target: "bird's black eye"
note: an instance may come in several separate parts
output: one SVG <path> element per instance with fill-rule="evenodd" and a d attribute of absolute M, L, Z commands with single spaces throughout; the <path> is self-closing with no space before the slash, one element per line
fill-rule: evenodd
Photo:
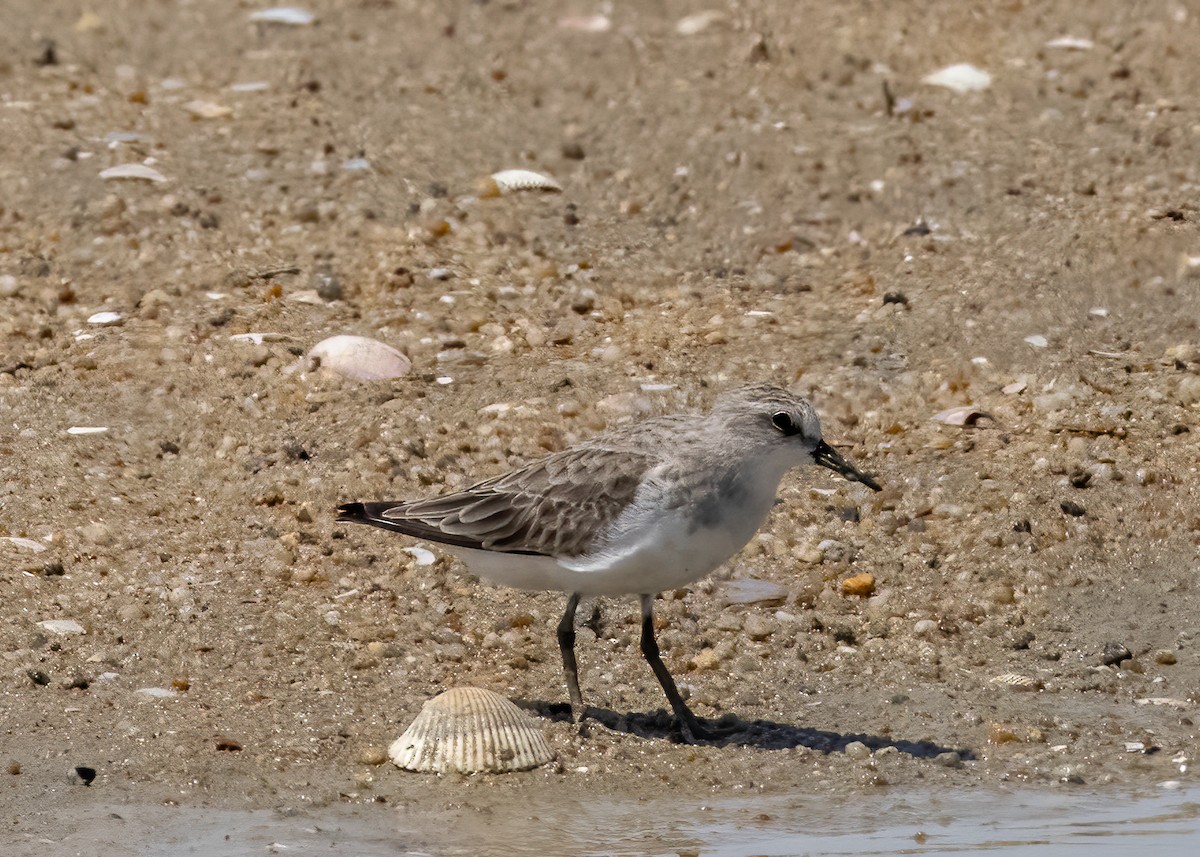
<path fill-rule="evenodd" d="M 788 413 L 784 412 L 778 412 L 771 417 L 772 424 L 786 436 L 793 436 L 797 434 L 801 431 Z"/>

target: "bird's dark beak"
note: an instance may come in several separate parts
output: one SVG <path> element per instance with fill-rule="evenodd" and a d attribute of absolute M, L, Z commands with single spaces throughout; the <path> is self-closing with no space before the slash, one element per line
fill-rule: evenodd
<path fill-rule="evenodd" d="M 816 463 L 833 471 L 848 480 L 858 482 L 875 491 L 882 490 L 880 485 L 870 476 L 864 473 L 845 460 L 838 452 L 822 439 L 813 451 L 812 455 Z"/>

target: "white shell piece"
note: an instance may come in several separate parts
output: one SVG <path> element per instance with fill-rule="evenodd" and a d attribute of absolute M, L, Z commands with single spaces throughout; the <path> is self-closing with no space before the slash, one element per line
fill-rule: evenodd
<path fill-rule="evenodd" d="M 558 26 L 563 29 L 592 33 L 603 33 L 609 31 L 612 26 L 611 19 L 605 15 L 597 13 L 589 16 L 568 16 L 559 19 Z"/>
<path fill-rule="evenodd" d="M 312 25 L 316 19 L 314 14 L 306 10 L 295 7 L 274 7 L 254 12 L 250 16 L 250 21 L 258 23 L 268 23 L 298 26 Z"/>
<path fill-rule="evenodd" d="M 85 634 L 86 630 L 80 623 L 72 619 L 56 619 L 43 621 L 36 623 L 45 630 L 51 633 L 60 635 L 77 634 Z"/>
<path fill-rule="evenodd" d="M 723 12 L 716 10 L 704 10 L 686 16 L 678 20 L 675 26 L 676 34 L 688 36 L 698 34 L 715 24 L 727 22 L 728 16 Z"/>
<path fill-rule="evenodd" d="M 123 317 L 120 313 L 111 311 L 102 311 L 94 314 L 87 319 L 87 323 L 94 325 L 110 325 L 115 324 L 121 321 Z"/>
<path fill-rule="evenodd" d="M 1094 46 L 1094 42 L 1086 38 L 1070 36 L 1064 36 L 1048 40 L 1045 46 L 1049 48 L 1055 48 L 1075 50 L 1091 50 Z"/>
<path fill-rule="evenodd" d="M 213 119 L 226 117 L 232 115 L 232 109 L 221 104 L 200 99 L 196 99 L 185 103 L 182 107 L 190 114 L 199 119 Z"/>
<path fill-rule="evenodd" d="M 960 406 L 945 410 L 934 415 L 932 419 L 947 425 L 953 425 L 960 426 L 972 424 L 980 418 L 989 415 L 972 406 Z"/>
<path fill-rule="evenodd" d="M 1181 710 L 1185 710 L 1191 707 L 1187 701 L 1182 699 L 1163 697 L 1155 697 L 1153 698 L 1141 698 L 1135 699 L 1135 703 L 1139 705 L 1145 705 L 1166 706 Z"/>
<path fill-rule="evenodd" d="M 255 344 L 262 344 L 265 342 L 283 341 L 292 338 L 284 334 L 272 332 L 247 332 L 249 333 L 236 334 L 229 337 L 231 341 Z"/>
<path fill-rule="evenodd" d="M 1044 348 L 1048 347 L 1048 341 L 1046 337 L 1040 334 L 1036 334 L 1025 337 L 1024 341 L 1034 347 L 1039 348 Z"/>
<path fill-rule="evenodd" d="M 537 723 L 508 699 L 491 691 L 472 687 L 462 687 L 449 690 L 428 701 L 412 724 L 389 748 L 389 757 L 398 767 L 419 772 L 496 773 L 529 770 L 551 761 L 553 756 Z"/>
<path fill-rule="evenodd" d="M 985 90 L 991 85 L 992 77 L 988 72 L 966 63 L 960 63 L 943 68 L 922 78 L 922 83 L 943 87 L 959 93 Z"/>
<path fill-rule="evenodd" d="M 432 565 L 435 561 L 436 557 L 434 553 L 424 548 L 412 546 L 401 549 L 414 557 L 416 565 L 420 567 L 424 567 Z"/>
<path fill-rule="evenodd" d="M 244 93 L 267 91 L 270 87 L 269 82 L 263 81 L 248 81 L 233 84 L 229 86 L 229 91 Z"/>
<path fill-rule="evenodd" d="M 108 432 L 108 427 L 96 426 L 72 426 L 66 430 L 69 435 L 79 436 L 86 435 L 102 434 Z"/>
<path fill-rule="evenodd" d="M 560 184 L 552 178 L 533 171 L 521 169 L 511 169 L 494 173 L 490 177 L 500 195 L 527 190 L 551 192 L 561 192 L 562 188 Z"/>
<path fill-rule="evenodd" d="M 353 379 L 369 381 L 391 379 L 406 375 L 411 369 L 411 360 L 395 348 L 373 339 L 351 335 L 337 335 L 321 341 L 308 352 L 308 360 L 322 368 Z"/>
<path fill-rule="evenodd" d="M 763 602 L 782 601 L 786 599 L 789 593 L 789 589 L 770 581 L 755 579 L 746 578 L 728 580 L 722 587 L 723 601 L 728 604 L 749 604 Z"/>
<path fill-rule="evenodd" d="M 135 691 L 137 694 L 153 698 L 162 699 L 167 699 L 177 697 L 178 693 L 172 689 L 155 687 L 148 687 L 146 688 L 141 688 Z"/>
<path fill-rule="evenodd" d="M 13 536 L 3 536 L 0 540 L 9 542 L 15 546 L 21 547 L 36 552 L 42 552 L 46 550 L 46 546 L 35 540 L 23 537 Z"/>
<path fill-rule="evenodd" d="M 160 183 L 169 181 L 167 177 L 158 171 L 143 164 L 130 163 L 114 166 L 103 170 L 99 173 L 99 177 L 104 180 L 125 179 L 143 180 Z"/>

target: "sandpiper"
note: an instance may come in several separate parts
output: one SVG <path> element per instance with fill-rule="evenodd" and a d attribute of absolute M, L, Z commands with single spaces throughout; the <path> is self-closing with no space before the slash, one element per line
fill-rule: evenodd
<path fill-rule="evenodd" d="M 713 736 L 689 710 L 660 656 L 653 625 L 653 599 L 658 592 L 683 586 L 712 572 L 742 548 L 766 520 L 783 475 L 800 464 L 816 464 L 878 492 L 880 486 L 823 440 L 816 411 L 807 400 L 774 385 L 754 384 L 724 394 L 707 415 L 670 415 L 618 428 L 513 471 L 444 496 L 412 501 L 349 503 L 338 508 L 338 520 L 364 523 L 441 544 L 481 577 L 523 590 L 560 590 L 569 594 L 557 634 L 573 713 L 584 713 L 575 654 L 575 613 L 582 596 L 637 594 L 641 603 L 641 649 L 667 697 L 687 742 Z"/>

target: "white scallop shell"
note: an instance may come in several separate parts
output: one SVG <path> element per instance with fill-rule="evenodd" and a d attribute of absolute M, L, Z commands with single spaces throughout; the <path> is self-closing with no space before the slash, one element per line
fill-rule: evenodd
<path fill-rule="evenodd" d="M 529 190 L 533 191 L 556 192 L 562 192 L 562 186 L 553 178 L 533 171 L 521 169 L 511 169 L 494 173 L 484 181 L 481 192 L 482 196 L 494 196 Z"/>
<path fill-rule="evenodd" d="M 461 687 L 451 689 L 428 701 L 412 724 L 389 748 L 389 757 L 398 767 L 417 772 L 497 773 L 530 770 L 548 762 L 554 757 L 539 727 L 533 719 L 505 697 L 481 688 Z"/>
<path fill-rule="evenodd" d="M 404 375 L 411 371 L 411 360 L 395 348 L 373 339 L 352 335 L 337 335 L 323 340 L 311 348 L 307 356 L 309 363 L 350 378 L 369 381 L 393 379 Z"/>

